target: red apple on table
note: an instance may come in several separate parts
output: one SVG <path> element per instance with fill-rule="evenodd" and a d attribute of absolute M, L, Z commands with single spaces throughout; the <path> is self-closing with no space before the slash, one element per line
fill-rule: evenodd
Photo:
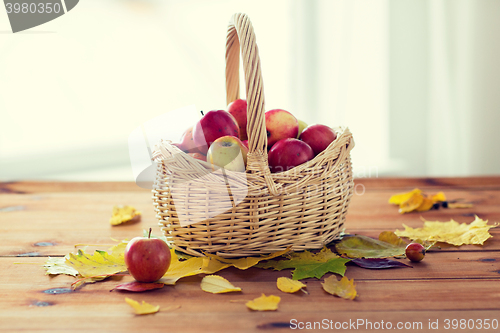
<path fill-rule="evenodd" d="M 297 119 L 289 112 L 285 110 L 279 109 L 275 109 L 265 112 L 265 122 L 267 134 L 268 149 L 272 148 L 273 145 L 280 140 L 288 138 L 296 138 L 298 134 L 299 127 Z"/>
<path fill-rule="evenodd" d="M 301 134 L 299 139 L 307 143 L 313 150 L 315 155 L 319 154 L 321 152 L 327 148 L 331 142 L 335 140 L 337 136 L 333 129 L 325 125 L 319 124 L 314 124 L 316 125 L 311 125 L 305 128 Z"/>
<path fill-rule="evenodd" d="M 289 170 L 314 158 L 314 153 L 311 147 L 306 143 L 297 139 L 291 138 L 283 139 L 274 144 L 268 154 L 268 162 L 272 173 L 275 173 Z"/>
<path fill-rule="evenodd" d="M 234 117 L 238 124 L 240 133 L 239 139 L 243 141 L 248 139 L 247 132 L 247 101 L 243 99 L 238 99 L 228 104 L 227 111 Z"/>
<path fill-rule="evenodd" d="M 151 232 L 150 228 L 148 237 L 138 237 L 134 238 L 128 243 L 124 253 L 124 259 L 129 272 L 138 282 L 153 282 L 159 280 L 167 271 L 170 265 L 171 259 L 171 255 L 169 247 L 163 240 L 156 238 L 150 238 Z"/>
<path fill-rule="evenodd" d="M 228 135 L 239 137 L 239 128 L 237 122 L 231 114 L 224 110 L 213 110 L 206 113 L 195 125 L 193 131 L 193 138 L 195 145 L 200 153 L 207 154 L 208 149 L 213 142 L 220 137 Z"/>
<path fill-rule="evenodd" d="M 219 167 L 223 167 L 227 170 L 243 172 L 246 170 L 247 154 L 248 150 L 238 138 L 234 136 L 225 136 L 217 139 L 211 144 L 207 154 L 207 161 Z"/>

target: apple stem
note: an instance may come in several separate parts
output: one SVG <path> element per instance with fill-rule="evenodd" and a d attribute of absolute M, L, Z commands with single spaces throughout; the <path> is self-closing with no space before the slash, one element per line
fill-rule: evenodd
<path fill-rule="evenodd" d="M 203 117 L 204 115 L 204 113 L 201 109 L 200 112 Z"/>
<path fill-rule="evenodd" d="M 148 238 L 151 238 L 152 228 L 149 228 L 149 231 Z"/>

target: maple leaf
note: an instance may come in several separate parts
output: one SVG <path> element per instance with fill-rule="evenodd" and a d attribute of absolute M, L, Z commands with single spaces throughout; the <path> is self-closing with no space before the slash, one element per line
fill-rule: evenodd
<path fill-rule="evenodd" d="M 306 278 L 313 277 L 320 278 L 328 272 L 336 273 L 343 276 L 346 268 L 345 265 L 351 259 L 342 258 L 333 253 L 330 249 L 325 248 L 318 253 L 312 253 L 308 251 L 297 253 L 292 253 L 289 259 L 274 261 L 269 261 L 265 263 L 257 265 L 257 267 L 264 268 L 272 268 L 279 271 L 285 269 L 295 268 L 292 274 L 293 280 L 300 280 Z"/>
<path fill-rule="evenodd" d="M 489 233 L 489 229 L 498 226 L 498 224 L 492 225 L 487 225 L 488 221 L 485 221 L 476 216 L 474 221 L 469 224 L 465 223 L 459 223 L 453 220 L 448 222 L 430 221 L 424 221 L 424 227 L 414 229 L 403 224 L 406 230 L 402 231 L 396 230 L 395 234 L 401 237 L 406 237 L 410 239 L 420 239 L 424 241 L 437 242 L 443 242 L 457 246 L 468 244 L 473 244 L 482 245 L 486 240 L 493 236 Z"/>
<path fill-rule="evenodd" d="M 307 286 L 303 283 L 299 281 L 290 279 L 286 277 L 279 277 L 277 280 L 277 287 L 280 291 L 288 293 L 294 293 L 306 287 Z"/>
<path fill-rule="evenodd" d="M 80 273 L 77 270 L 72 267 L 67 265 L 66 260 L 67 256 L 65 257 L 49 257 L 44 265 L 44 266 L 47 270 L 46 275 L 55 275 L 64 274 L 72 276 L 76 276 Z"/>
<path fill-rule="evenodd" d="M 213 294 L 221 293 L 236 292 L 241 291 L 241 288 L 233 286 L 229 281 L 222 277 L 217 275 L 208 275 L 203 278 L 201 282 L 201 289 L 206 292 L 215 293 Z"/>
<path fill-rule="evenodd" d="M 260 297 L 256 298 L 253 300 L 246 302 L 246 306 L 252 310 L 257 311 L 270 311 L 277 310 L 279 302 L 280 302 L 281 298 L 278 296 L 271 295 L 266 297 L 264 293 Z"/>
<path fill-rule="evenodd" d="M 141 303 L 127 297 L 125 300 L 134 310 L 136 314 L 140 315 L 151 314 L 158 312 L 160 308 L 160 306 L 154 306 L 144 301 Z"/>
<path fill-rule="evenodd" d="M 141 212 L 137 211 L 134 207 L 130 206 L 113 206 L 112 216 L 110 220 L 110 224 L 114 226 L 129 222 L 135 222 L 139 221 L 141 216 Z"/>
<path fill-rule="evenodd" d="M 365 236 L 359 235 L 354 236 L 344 237 L 340 242 L 336 244 L 336 248 L 337 252 L 351 258 L 383 258 L 401 256 L 405 254 L 405 245 L 396 245 L 392 244 Z"/>
<path fill-rule="evenodd" d="M 66 261 L 67 265 L 77 270 L 82 277 L 107 276 L 113 275 L 117 273 L 126 271 L 127 269 L 124 260 L 123 254 L 119 253 L 108 254 L 108 253 L 104 251 L 96 250 L 92 256 L 79 249 L 77 254 L 70 253 Z"/>
<path fill-rule="evenodd" d="M 335 296 L 353 300 L 357 296 L 357 292 L 354 283 L 354 279 L 350 280 L 344 276 L 340 281 L 333 275 L 331 275 L 322 282 L 323 289 L 327 292 Z"/>
<path fill-rule="evenodd" d="M 128 283 L 120 284 L 113 288 L 111 291 L 116 290 L 124 291 L 137 292 L 150 291 L 148 290 L 160 289 L 164 287 L 164 283 L 146 283 L 135 281 Z"/>

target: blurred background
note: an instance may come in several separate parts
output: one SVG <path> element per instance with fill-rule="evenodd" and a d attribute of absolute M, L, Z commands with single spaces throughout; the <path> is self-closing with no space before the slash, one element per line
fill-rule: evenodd
<path fill-rule="evenodd" d="M 128 135 L 144 122 L 172 110 L 194 104 L 200 110 L 225 109 L 224 61 L 226 28 L 231 15 L 237 11 L 249 14 L 255 29 L 261 58 L 267 109 L 284 108 L 306 122 L 349 126 L 357 144 L 352 153 L 355 177 L 412 176 L 460 176 L 500 174 L 500 37 L 500 1 L 494 0 L 119 0 L 82 0 L 72 11 L 56 20 L 23 32 L 12 34 L 6 12 L 0 10 L 0 181 L 25 180 L 133 181 L 128 149 Z"/>

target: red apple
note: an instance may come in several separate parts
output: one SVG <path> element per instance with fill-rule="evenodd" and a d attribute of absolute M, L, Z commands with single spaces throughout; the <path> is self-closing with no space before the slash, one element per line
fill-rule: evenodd
<path fill-rule="evenodd" d="M 181 142 L 173 145 L 175 145 L 179 148 L 185 152 L 197 152 L 197 149 L 193 139 L 193 127 L 195 126 L 191 126 L 185 131 L 181 137 L 180 141 Z"/>
<path fill-rule="evenodd" d="M 232 115 L 224 110 L 212 110 L 205 114 L 196 124 L 193 130 L 193 140 L 199 152 L 206 154 L 210 146 L 216 139 L 227 135 L 239 137 L 239 128 L 236 121 Z"/>
<path fill-rule="evenodd" d="M 207 157 L 204 155 L 200 153 L 189 153 L 187 154 L 194 158 L 199 160 L 207 162 L 205 161 L 207 161 Z"/>
<path fill-rule="evenodd" d="M 248 140 L 243 140 L 242 143 L 248 150 Z"/>
<path fill-rule="evenodd" d="M 273 145 L 280 140 L 288 138 L 296 138 L 298 134 L 299 126 L 297 119 L 289 112 L 281 109 L 274 109 L 266 112 L 265 115 L 265 122 L 267 134 L 268 149 L 272 148 Z"/>
<path fill-rule="evenodd" d="M 243 99 L 238 99 L 228 104 L 227 111 L 234 117 L 238 124 L 240 133 L 239 139 L 243 141 L 248 139 L 247 134 L 247 101 Z"/>
<path fill-rule="evenodd" d="M 217 139 L 211 144 L 207 154 L 207 161 L 217 166 L 222 167 L 228 170 L 235 171 L 244 172 L 246 169 L 247 156 L 248 150 L 238 138 L 234 136 L 225 136 Z"/>
<path fill-rule="evenodd" d="M 124 253 L 124 259 L 129 272 L 138 282 L 153 282 L 159 280 L 167 271 L 170 265 L 171 259 L 171 255 L 169 247 L 163 240 L 156 238 L 150 238 L 151 232 L 150 228 L 148 237 L 138 237 L 134 238 L 128 243 Z"/>
<path fill-rule="evenodd" d="M 306 143 L 297 139 L 291 138 L 283 139 L 274 144 L 268 154 L 268 162 L 272 173 L 286 171 L 292 168 L 308 161 L 314 158 L 314 153 L 310 146 Z"/>
<path fill-rule="evenodd" d="M 311 125 L 305 128 L 301 134 L 299 139 L 307 143 L 313 150 L 315 155 L 319 154 L 321 152 L 327 148 L 331 142 L 335 140 L 337 136 L 334 130 L 328 126 L 319 124 L 314 124 L 316 125 Z"/>

